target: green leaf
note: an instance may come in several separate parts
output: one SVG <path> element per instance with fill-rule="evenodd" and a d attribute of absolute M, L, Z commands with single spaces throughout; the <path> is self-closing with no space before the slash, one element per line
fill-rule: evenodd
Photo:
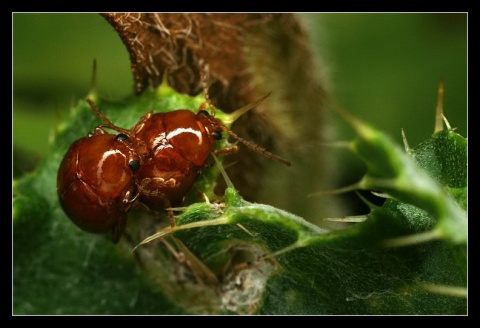
<path fill-rule="evenodd" d="M 172 303 L 157 286 L 147 279 L 130 252 L 131 248 L 123 244 L 113 245 L 107 236 L 89 234 L 79 230 L 65 215 L 59 205 L 56 190 L 56 177 L 59 164 L 71 143 L 75 140 L 86 135 L 102 122 L 91 110 L 83 99 L 72 111 L 70 120 L 60 125 L 50 151 L 40 166 L 32 173 L 14 181 L 13 220 L 13 281 L 14 295 L 13 313 L 18 314 L 139 314 L 184 313 L 185 310 Z M 103 113 L 119 126 L 130 127 L 148 110 L 166 111 L 183 107 L 196 110 L 203 98 L 181 97 L 171 91 L 160 89 L 156 92 L 151 92 L 140 98 L 132 97 L 123 101 L 111 102 L 98 98 L 96 102 Z M 88 96 L 95 99 L 94 95 Z"/>
<path fill-rule="evenodd" d="M 188 199 L 192 203 L 177 216 L 175 227 L 161 228 L 169 221 L 140 212 L 131 212 L 125 236 L 117 245 L 112 245 L 108 236 L 87 234 L 75 227 L 63 213 L 58 203 L 55 184 L 58 166 L 69 145 L 76 139 L 85 135 L 101 122 L 82 100 L 74 110 L 71 120 L 60 127 L 50 153 L 34 173 L 14 182 L 14 314 L 319 314 L 466 314 L 466 192 L 466 140 L 451 130 L 439 133 L 409 152 L 403 151 L 382 133 L 357 120 L 351 121 L 358 135 L 350 147 L 367 165 L 369 171 L 355 187 L 381 192 L 389 197 L 381 207 L 373 207 L 365 221 L 336 231 L 324 230 L 295 215 L 267 205 L 246 202 L 232 185 L 226 190 L 224 200 L 216 198 L 213 190 L 219 167 L 207 168 L 196 187 L 211 199 L 205 203 L 192 193 Z M 96 98 L 97 106 L 117 125 L 130 128 L 147 110 L 197 109 L 203 97 L 191 98 L 162 90 L 115 103 Z"/>

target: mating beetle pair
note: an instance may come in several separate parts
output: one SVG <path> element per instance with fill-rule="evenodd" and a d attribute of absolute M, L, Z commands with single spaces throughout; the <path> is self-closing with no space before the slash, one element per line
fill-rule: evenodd
<path fill-rule="evenodd" d="M 137 203 L 141 203 L 153 211 L 159 211 L 180 202 L 192 187 L 214 148 L 214 143 L 222 138 L 222 132 L 226 132 L 249 147 L 285 164 L 290 165 L 290 163 L 258 146 L 244 140 L 229 130 L 221 120 L 214 117 L 213 106 L 211 115 L 201 106 L 197 112 L 181 109 L 166 113 L 147 113 L 129 130 L 116 126 L 100 112 L 92 101 L 87 100 L 93 111 L 105 122 L 88 135 L 75 141 L 69 148 L 60 165 L 57 177 L 57 191 L 60 203 L 65 213 L 77 226 L 86 231 L 94 233 L 112 232 L 112 241 L 117 243 L 125 228 L 127 214 Z M 119 133 L 117 134 L 107 133 L 105 127 Z M 252 107 L 265 98 L 247 106 Z M 170 224 L 174 225 L 173 217 Z"/>

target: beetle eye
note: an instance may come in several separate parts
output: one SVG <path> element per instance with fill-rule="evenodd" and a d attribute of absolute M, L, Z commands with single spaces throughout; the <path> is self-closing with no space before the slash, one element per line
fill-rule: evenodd
<path fill-rule="evenodd" d="M 140 167 L 140 162 L 137 160 L 133 160 L 129 161 L 128 165 L 132 171 L 137 172 Z"/>
<path fill-rule="evenodd" d="M 202 110 L 198 112 L 199 117 L 200 116 L 209 117 L 210 115 L 207 111 L 203 110 Z"/>
<path fill-rule="evenodd" d="M 125 134 L 121 133 L 117 135 L 116 138 L 117 140 L 122 141 L 129 139 L 127 138 L 129 137 Z"/>
<path fill-rule="evenodd" d="M 222 139 L 222 135 L 221 131 L 214 131 L 213 130 L 212 135 L 216 140 L 220 140 Z"/>

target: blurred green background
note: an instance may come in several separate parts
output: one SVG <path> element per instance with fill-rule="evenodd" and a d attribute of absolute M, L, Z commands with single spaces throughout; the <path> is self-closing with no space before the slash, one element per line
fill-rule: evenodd
<path fill-rule="evenodd" d="M 401 143 L 401 129 L 404 128 L 411 148 L 430 136 L 434 128 L 434 118 L 440 77 L 444 79 L 445 88 L 444 113 L 453 127 L 457 127 L 457 131 L 465 137 L 467 132 L 467 14 L 392 13 L 372 14 L 327 14 L 305 15 L 317 51 L 327 64 L 328 74 L 334 96 L 342 106 L 352 112 L 359 118 L 390 134 L 395 140 Z M 334 115 L 331 123 L 336 122 Z"/>
<path fill-rule="evenodd" d="M 460 134 L 467 137 L 467 14 L 428 14 L 424 13 L 358 14 L 300 14 L 312 36 L 314 49 L 324 63 L 323 69 L 328 75 L 333 95 L 341 105 L 361 119 L 386 132 L 401 144 L 401 128 L 405 129 L 411 147 L 429 137 L 433 131 L 438 82 L 441 76 L 445 82 L 445 115 Z M 104 18 L 97 14 L 40 14 L 14 13 L 13 19 L 13 130 L 14 176 L 32 168 L 46 152 L 53 129 L 65 118 L 73 101 L 86 95 L 90 88 L 93 60 L 97 60 L 97 84 L 100 95 L 116 99 L 126 97 L 133 92 L 133 79 L 131 75 L 128 53 L 117 34 Z M 337 140 L 346 140 L 354 134 L 334 115 L 329 115 L 329 123 L 335 132 L 331 137 Z"/>

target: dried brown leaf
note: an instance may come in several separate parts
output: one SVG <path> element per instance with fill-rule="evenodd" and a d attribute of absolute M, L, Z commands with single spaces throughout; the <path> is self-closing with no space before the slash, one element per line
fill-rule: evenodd
<path fill-rule="evenodd" d="M 202 91 L 201 73 L 203 68 L 203 64 L 208 64 L 210 75 L 210 81 L 219 81 L 223 88 L 230 88 L 235 85 L 234 90 L 242 90 L 237 86 L 248 84 L 249 77 L 245 75 L 246 64 L 243 53 L 243 40 L 247 35 L 249 28 L 256 25 L 268 23 L 272 18 L 272 14 L 205 14 L 159 13 L 104 13 L 103 15 L 116 30 L 129 51 L 131 62 L 131 67 L 135 82 L 135 93 L 140 95 L 148 86 L 157 87 L 162 81 L 164 72 L 168 69 L 168 82 L 177 92 L 195 95 Z"/>
<path fill-rule="evenodd" d="M 286 174 L 285 169 L 272 179 L 265 173 L 274 174 L 280 165 L 243 147 L 235 156 L 231 156 L 226 160 L 235 163 L 228 171 L 230 177 L 245 199 L 265 202 L 288 209 L 304 198 L 305 190 L 318 190 L 318 183 L 323 181 L 319 172 L 323 172 L 321 154 L 305 147 L 306 135 L 312 143 L 321 138 L 324 102 L 326 93 L 324 84 L 313 59 L 307 34 L 295 14 L 215 13 L 103 13 L 106 20 L 115 28 L 130 54 L 132 72 L 135 81 L 134 90 L 137 95 L 149 87 L 156 87 L 161 84 L 164 72 L 167 72 L 168 84 L 180 93 L 195 95 L 202 91 L 202 74 L 208 66 L 209 95 L 215 106 L 226 112 L 230 112 L 252 102 L 272 90 L 272 96 L 239 119 L 232 128 L 240 136 L 288 159 L 305 156 L 301 164 L 293 163 L 294 167 Z M 271 188 L 271 180 L 281 187 Z M 305 170 L 312 172 L 305 176 Z M 261 190 L 269 190 L 266 194 Z"/>

